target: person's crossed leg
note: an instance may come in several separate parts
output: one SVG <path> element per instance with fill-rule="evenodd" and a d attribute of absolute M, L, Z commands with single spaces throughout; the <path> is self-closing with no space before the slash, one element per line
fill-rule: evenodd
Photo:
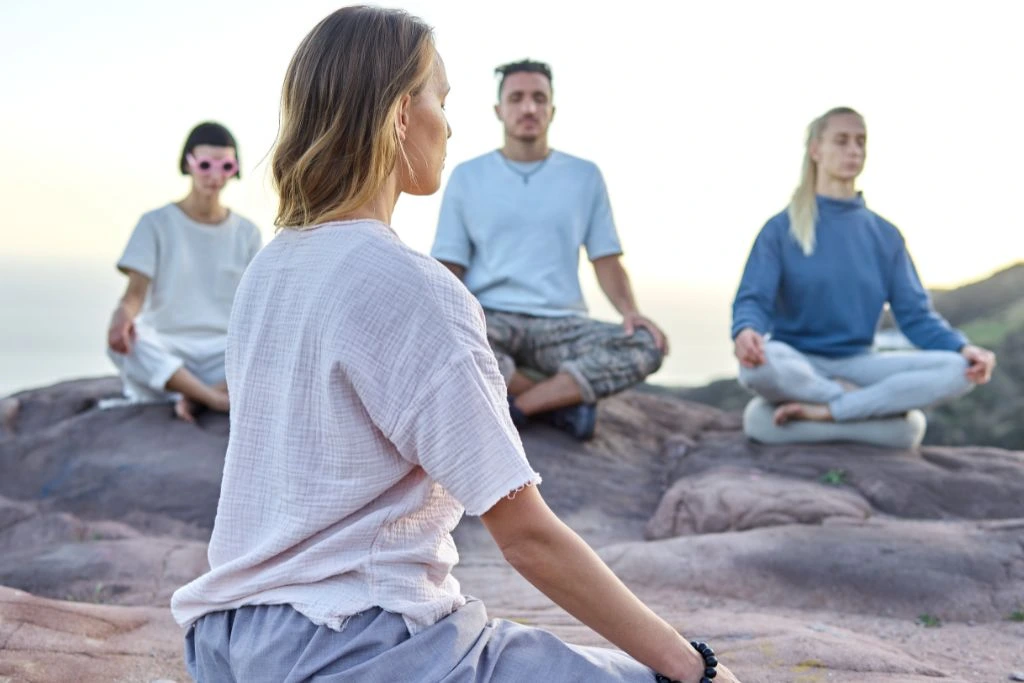
<path fill-rule="evenodd" d="M 846 422 L 899 415 L 913 409 L 924 408 L 961 396 L 973 387 L 967 376 L 968 362 L 958 353 L 947 351 L 926 351 L 866 353 L 850 357 L 829 358 L 801 353 L 785 343 L 770 340 L 765 346 L 766 363 L 754 368 L 740 368 L 740 383 L 769 401 L 778 405 L 775 416 L 776 425 L 799 419 L 805 420 Z"/>
<path fill-rule="evenodd" d="M 153 331 L 141 329 L 126 353 L 118 353 L 108 349 L 108 355 L 120 372 L 126 397 L 134 402 L 173 402 L 175 417 L 193 424 L 197 415 L 204 410 L 228 412 L 230 403 L 224 375 L 224 355 L 222 349 L 210 350 L 193 349 L 193 353 L 185 353 L 180 349 L 168 346 Z"/>
<path fill-rule="evenodd" d="M 637 329 L 631 336 L 625 333 L 623 326 L 594 320 L 579 316 L 551 317 L 532 316 L 487 310 L 488 339 L 509 389 L 510 414 L 517 427 L 523 427 L 533 418 L 549 423 L 582 440 L 592 438 L 596 424 L 596 404 L 599 399 L 619 392 L 641 381 L 660 367 L 662 356 L 652 335 L 646 329 Z"/>

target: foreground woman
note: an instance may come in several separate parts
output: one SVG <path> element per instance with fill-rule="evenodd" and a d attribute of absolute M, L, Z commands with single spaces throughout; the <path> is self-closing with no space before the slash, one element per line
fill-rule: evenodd
<path fill-rule="evenodd" d="M 232 393 L 231 429 L 218 510 L 209 549 L 211 570 L 174 594 L 171 606 L 179 623 L 187 625 L 186 658 L 190 673 L 199 681 L 523 681 L 654 682 L 658 673 L 688 683 L 706 680 L 718 661 L 703 644 L 695 649 L 626 589 L 588 546 L 549 510 L 536 488 L 541 479 L 528 463 L 508 411 L 504 381 L 488 344 L 482 309 L 461 283 L 438 262 L 406 247 L 389 224 L 400 194 L 427 195 L 438 190 L 449 130 L 443 110 L 448 80 L 427 26 L 398 10 L 350 7 L 326 17 L 301 43 L 288 69 L 282 96 L 282 128 L 273 161 L 282 233 L 255 258 L 239 289 L 229 332 L 227 377 Z M 488 618 L 481 602 L 464 597 L 450 572 L 458 557 L 450 533 L 464 512 L 481 518 L 511 564 L 550 598 L 628 653 L 567 645 L 545 631 Z M 720 665 L 716 682 L 737 680 Z"/>

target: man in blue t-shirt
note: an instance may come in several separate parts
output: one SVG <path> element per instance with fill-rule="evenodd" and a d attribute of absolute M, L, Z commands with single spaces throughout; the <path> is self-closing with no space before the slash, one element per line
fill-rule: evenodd
<path fill-rule="evenodd" d="M 593 436 L 597 400 L 633 385 L 659 368 L 668 343 L 661 330 L 638 311 L 627 274 L 620 259 L 622 253 L 603 176 L 594 163 L 549 148 L 547 132 L 554 113 L 551 71 L 547 64 L 527 60 L 501 66 L 495 71 L 501 78 L 495 112 L 504 125 L 504 146 L 456 166 L 445 190 L 432 255 L 460 277 L 480 302 L 486 314 L 489 340 L 508 385 L 511 416 L 520 428 L 534 415 L 584 440 Z M 580 247 L 585 247 L 601 288 L 624 318 L 621 325 L 589 319 L 578 277 Z"/>

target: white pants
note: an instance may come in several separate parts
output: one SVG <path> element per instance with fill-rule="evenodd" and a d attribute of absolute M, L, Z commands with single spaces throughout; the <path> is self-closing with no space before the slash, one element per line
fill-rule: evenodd
<path fill-rule="evenodd" d="M 107 348 L 108 355 L 118 369 L 124 385 L 124 395 L 129 401 L 142 403 L 175 401 L 179 394 L 167 391 L 166 384 L 177 371 L 184 367 L 206 385 L 214 385 L 225 380 L 224 353 L 226 339 L 222 337 L 194 339 L 162 336 L 152 329 L 139 326 L 136 330 L 137 337 L 130 353 L 121 355 Z"/>
<path fill-rule="evenodd" d="M 961 396 L 974 387 L 966 377 L 967 361 L 960 354 L 950 351 L 869 352 L 850 357 L 832 358 L 801 353 L 783 342 L 768 341 L 765 346 L 766 362 L 757 368 L 740 368 L 739 382 L 772 403 L 794 401 L 829 405 L 834 421 L 839 422 L 891 416 L 926 407 Z M 855 390 L 848 390 L 838 380 L 844 380 L 856 386 Z"/>

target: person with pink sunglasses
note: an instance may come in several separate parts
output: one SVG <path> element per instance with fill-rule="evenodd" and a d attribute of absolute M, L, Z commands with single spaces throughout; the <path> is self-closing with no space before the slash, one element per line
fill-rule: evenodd
<path fill-rule="evenodd" d="M 108 354 L 120 373 L 128 403 L 173 402 L 176 416 L 191 423 L 199 409 L 227 412 L 229 403 L 224 364 L 228 322 L 236 288 L 246 267 L 263 244 L 258 226 L 221 204 L 221 192 L 231 178 L 240 178 L 238 147 L 230 131 L 220 123 L 203 122 L 189 132 L 179 163 L 181 174 L 191 176 L 191 189 L 185 198 L 144 214 L 136 226 L 116 267 L 129 278 L 127 288 L 113 314 L 108 331 Z"/>

